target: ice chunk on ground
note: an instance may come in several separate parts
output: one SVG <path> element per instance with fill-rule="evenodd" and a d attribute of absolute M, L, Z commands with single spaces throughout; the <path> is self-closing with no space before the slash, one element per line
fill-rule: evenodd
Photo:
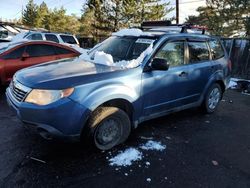
<path fill-rule="evenodd" d="M 228 87 L 232 89 L 236 88 L 237 84 L 237 82 L 232 80 L 233 79 L 230 79 L 229 86 Z"/>
<path fill-rule="evenodd" d="M 132 29 L 123 29 L 119 31 L 112 34 L 114 36 L 121 36 L 119 37 L 126 36 L 137 36 L 135 37 L 144 36 L 149 36 L 152 34 L 144 32 L 140 29 L 134 28 L 130 28 Z"/>
<path fill-rule="evenodd" d="M 143 156 L 141 152 L 134 148 L 129 148 L 124 151 L 120 153 L 114 157 L 110 159 L 109 160 L 111 166 L 128 166 L 132 165 L 132 162 L 141 160 Z"/>
<path fill-rule="evenodd" d="M 147 182 L 151 182 L 151 178 L 147 178 Z"/>
<path fill-rule="evenodd" d="M 161 142 L 158 142 L 150 140 L 151 141 L 149 141 L 145 144 L 140 146 L 141 149 L 146 150 L 154 150 L 161 151 L 166 149 L 166 146 L 161 144 Z"/>

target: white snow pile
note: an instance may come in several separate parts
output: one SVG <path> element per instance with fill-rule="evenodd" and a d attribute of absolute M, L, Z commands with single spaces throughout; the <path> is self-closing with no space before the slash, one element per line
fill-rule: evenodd
<path fill-rule="evenodd" d="M 109 159 L 111 167 L 112 166 L 128 166 L 132 165 L 132 162 L 141 160 L 143 156 L 141 152 L 134 148 L 129 148 L 127 149 L 123 152 L 119 153 L 118 155 L 113 158 Z"/>
<path fill-rule="evenodd" d="M 124 60 L 116 62 L 113 61 L 113 57 L 109 54 L 106 53 L 102 51 L 99 51 L 95 52 L 94 57 L 93 63 L 100 64 L 109 66 L 120 67 L 124 69 L 127 68 L 133 68 L 139 66 L 143 61 L 146 56 L 150 54 L 153 50 L 153 44 L 152 44 L 143 52 L 142 52 L 140 56 L 136 59 L 135 59 L 128 61 Z M 91 61 L 89 54 L 88 55 L 86 50 L 80 57 L 82 59 L 87 61 Z"/>
<path fill-rule="evenodd" d="M 147 142 L 139 147 L 139 149 L 133 148 L 134 147 L 129 148 L 124 151 L 119 152 L 116 156 L 109 159 L 110 165 L 113 166 L 122 166 L 126 167 L 127 166 L 131 166 L 133 162 L 142 160 L 143 156 L 143 153 L 138 149 L 147 150 L 162 151 L 166 149 L 166 146 L 161 144 L 161 142 L 153 141 L 151 140 Z M 148 162 L 144 163 L 148 166 L 150 165 L 150 162 L 146 161 Z"/>
<path fill-rule="evenodd" d="M 151 36 L 151 34 L 149 33 L 144 32 L 140 29 L 134 28 L 130 29 L 123 29 L 117 32 L 111 34 L 114 36 L 121 36 L 119 37 L 126 36 L 137 36 L 135 37 L 144 36 Z"/>
<path fill-rule="evenodd" d="M 237 84 L 236 80 L 232 79 L 231 78 L 229 83 L 228 88 L 235 89 L 237 85 Z"/>
<path fill-rule="evenodd" d="M 145 144 L 144 144 L 139 147 L 144 150 L 152 150 L 161 151 L 166 149 L 166 146 L 161 144 L 161 142 L 153 141 L 151 140 L 149 141 Z"/>

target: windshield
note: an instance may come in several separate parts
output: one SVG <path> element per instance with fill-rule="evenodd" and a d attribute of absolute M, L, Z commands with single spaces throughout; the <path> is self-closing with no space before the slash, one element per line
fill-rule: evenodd
<path fill-rule="evenodd" d="M 129 60 L 135 59 L 139 57 L 143 51 L 144 51 L 155 41 L 152 39 L 141 38 L 135 37 L 122 37 L 112 36 L 104 41 L 99 45 L 91 50 L 89 54 L 93 60 L 96 51 L 107 53 L 105 54 L 110 54 L 113 58 L 114 62 L 118 62 L 124 60 L 128 61 Z"/>
<path fill-rule="evenodd" d="M 13 43 L 9 42 L 5 43 L 0 43 L 0 54 L 3 53 L 11 48 L 12 48 L 22 43 L 22 42 Z"/>

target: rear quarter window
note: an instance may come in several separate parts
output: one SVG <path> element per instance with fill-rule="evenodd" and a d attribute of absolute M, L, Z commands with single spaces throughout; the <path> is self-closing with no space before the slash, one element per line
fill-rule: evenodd
<path fill-rule="evenodd" d="M 214 59 L 218 59 L 224 57 L 225 53 L 224 55 L 224 51 L 221 44 L 219 40 L 211 40 L 210 42 L 209 40 L 209 45 L 211 49 L 212 57 Z"/>
<path fill-rule="evenodd" d="M 52 41 L 58 43 L 59 43 L 59 41 L 56 35 L 50 34 L 45 34 L 45 37 L 47 41 Z"/>
<path fill-rule="evenodd" d="M 73 44 L 77 44 L 77 43 L 74 37 L 69 35 L 60 35 L 60 36 L 65 43 Z"/>
<path fill-rule="evenodd" d="M 189 54 L 189 63 L 196 63 L 204 61 L 209 60 L 209 52 L 208 47 L 206 42 L 188 42 Z"/>

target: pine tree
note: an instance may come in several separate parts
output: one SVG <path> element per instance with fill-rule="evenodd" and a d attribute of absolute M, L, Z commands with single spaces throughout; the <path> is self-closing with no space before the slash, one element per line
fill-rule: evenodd
<path fill-rule="evenodd" d="M 46 3 L 43 1 L 40 5 L 37 10 L 37 14 L 36 27 L 43 28 L 45 27 L 45 17 L 49 14 L 49 10 Z"/>
<path fill-rule="evenodd" d="M 29 0 L 27 6 L 26 4 L 26 8 L 25 8 L 22 16 L 23 24 L 31 27 L 35 27 L 36 26 L 37 14 L 37 6 L 38 5 L 34 4 L 33 0 Z"/>
<path fill-rule="evenodd" d="M 196 10 L 200 13 L 199 14 L 198 16 L 190 16 L 187 20 L 187 22 L 191 22 L 195 24 L 198 24 L 206 26 L 211 29 L 212 29 L 212 33 L 217 35 L 232 36 L 242 31 L 247 29 L 246 26 L 245 21 L 247 16 L 250 16 L 249 11 L 250 13 L 250 1 L 244 0 L 207 0 L 206 2 L 206 6 L 202 7 L 200 7 Z"/>

